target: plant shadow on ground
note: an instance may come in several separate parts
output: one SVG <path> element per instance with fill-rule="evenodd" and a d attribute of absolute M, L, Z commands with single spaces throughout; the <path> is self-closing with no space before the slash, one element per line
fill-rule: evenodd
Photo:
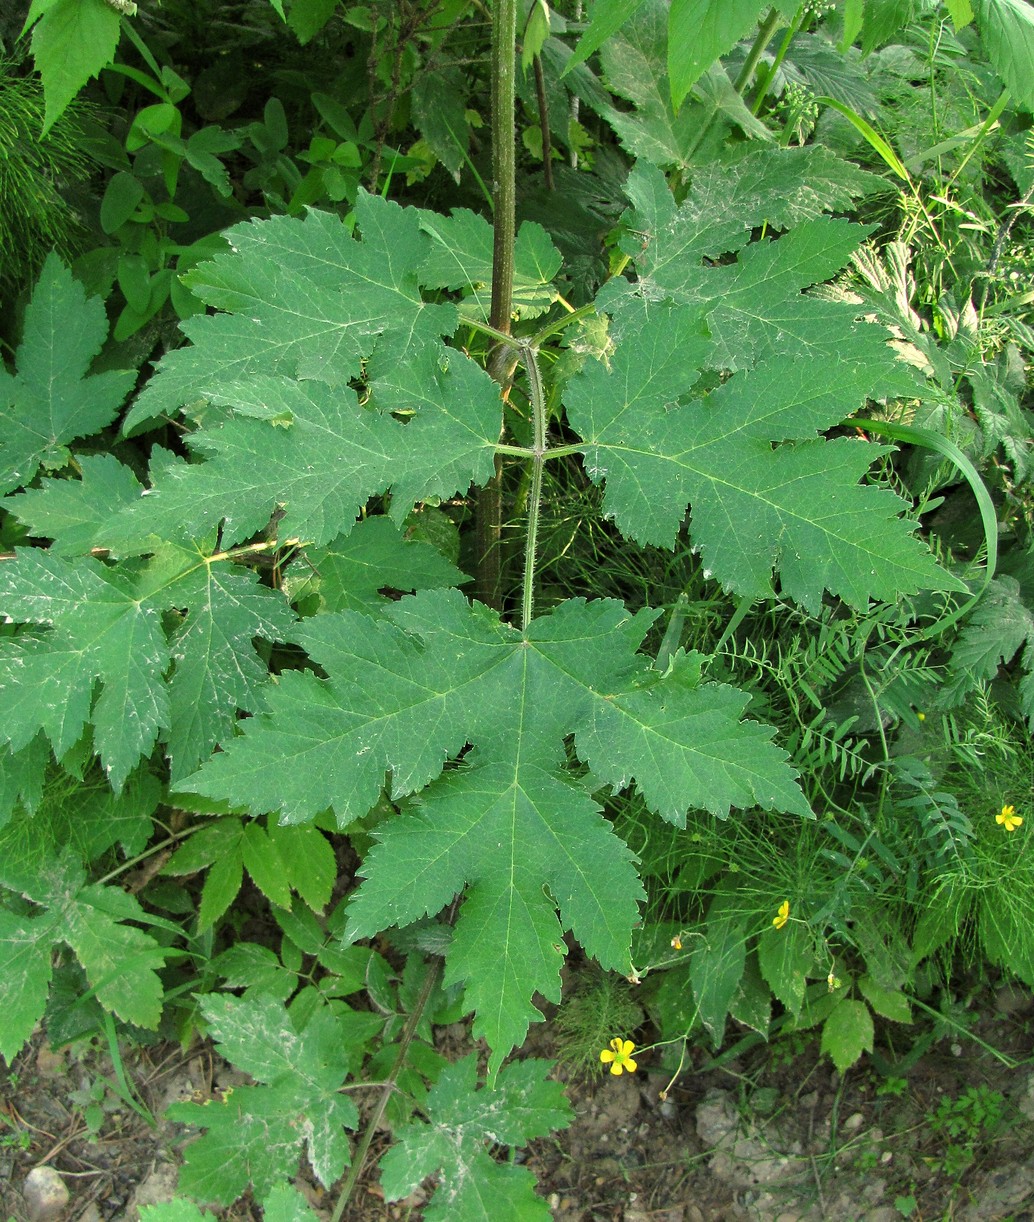
<path fill-rule="evenodd" d="M 1031 1056 L 1034 1001 L 1026 991 L 1009 984 L 980 989 L 967 1012 L 980 1015 L 969 1031 L 999 1053 L 995 1058 L 966 1037 L 943 1036 L 902 1078 L 880 1074 L 867 1062 L 839 1076 L 808 1032 L 786 1036 L 770 1045 L 756 1044 L 718 1067 L 705 1046 L 692 1047 L 675 1085 L 655 1069 L 656 1053 L 639 1053 L 637 1073 L 618 1076 L 557 1069 L 577 1115 L 572 1127 L 515 1155 L 535 1174 L 554 1217 L 575 1222 L 702 1222 L 744 1219 L 816 1222 L 827 1219 L 891 1222 L 898 1218 L 1026 1221 L 1034 1216 L 1034 1060 Z M 168 1104 L 186 1098 L 218 1104 L 248 1078 L 217 1056 L 208 1044 L 136 1046 L 117 1067 L 96 1039 L 54 1051 L 39 1037 L 0 1078 L 0 1203 L 5 1218 L 25 1222 L 32 1216 L 21 1190 L 30 1169 L 45 1164 L 59 1171 L 71 1195 L 61 1217 L 84 1222 L 139 1217 L 138 1207 L 170 1200 L 188 1132 L 161 1119 Z M 432 1187 L 430 1181 L 405 1201 L 386 1205 L 372 1173 L 345 1215 L 356 1220 L 420 1219 Z M 561 1026 L 549 1020 L 533 1029 L 523 1053 L 551 1057 L 564 1054 Z M 296 1184 L 320 1218 L 330 1218 L 335 1198 L 317 1185 L 304 1163 Z M 465 1023 L 438 1029 L 436 1045 L 448 1056 L 470 1046 Z M 241 1222 L 262 1216 L 246 1197 L 218 1216 Z M 122 1074 L 139 1106 L 129 1107 L 119 1084 Z"/>

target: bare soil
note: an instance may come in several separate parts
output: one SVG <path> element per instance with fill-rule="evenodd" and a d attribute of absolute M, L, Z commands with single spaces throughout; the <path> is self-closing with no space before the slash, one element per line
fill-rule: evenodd
<path fill-rule="evenodd" d="M 880 1074 L 868 1063 L 839 1076 L 813 1040 L 801 1036 L 755 1047 L 717 1069 L 707 1049 L 696 1049 L 673 1087 L 642 1057 L 637 1074 L 566 1082 L 577 1119 L 570 1128 L 517 1154 L 536 1175 L 554 1218 L 569 1222 L 704 1222 L 747 1219 L 778 1222 L 894 1222 L 898 1218 L 1034 1221 L 1034 999 L 1006 985 L 968 1007 L 980 1016 L 966 1037 L 942 1039 L 902 1078 Z M 22 1188 L 31 1169 L 46 1165 L 58 1171 L 71 1197 L 59 1216 L 65 1222 L 136 1222 L 139 1205 L 171 1199 L 186 1132 L 167 1123 L 152 1127 L 104 1083 L 116 1081 L 110 1057 L 95 1043 L 54 1051 L 40 1035 L 0 1078 L 0 1222 L 33 1222 Z M 185 1051 L 173 1045 L 126 1050 L 123 1067 L 139 1097 L 157 1118 L 175 1099 L 210 1097 L 242 1078 L 204 1046 Z M 420 1219 L 433 1184 L 403 1203 L 388 1204 L 380 1196 L 375 1174 L 368 1174 L 345 1219 Z M 329 1219 L 335 1200 L 302 1171 L 297 1182 L 319 1216 Z M 528 1054 L 551 1056 L 552 1028 L 548 1022 L 533 1029 Z M 249 1222 L 260 1213 L 245 1199 L 222 1215 L 229 1222 Z M 936 1117 L 961 1099 L 976 1103 L 956 1116 L 953 1134 Z M 993 1124 L 976 1123 L 981 1099 L 1001 1114 Z M 441 1033 L 445 1052 L 456 1035 Z"/>

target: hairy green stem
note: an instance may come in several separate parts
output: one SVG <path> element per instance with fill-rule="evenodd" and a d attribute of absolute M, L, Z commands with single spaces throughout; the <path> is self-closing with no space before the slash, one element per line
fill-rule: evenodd
<path fill-rule="evenodd" d="M 771 8 L 764 22 L 759 29 L 747 58 L 734 84 L 735 91 L 742 95 L 753 76 L 759 62 L 778 24 L 779 14 L 777 8 Z"/>
<path fill-rule="evenodd" d="M 522 630 L 527 628 L 533 616 L 534 582 L 537 553 L 537 539 L 541 510 L 543 472 L 546 455 L 546 410 L 545 395 L 535 349 L 529 345 L 522 348 L 521 354 L 528 376 L 533 429 L 533 443 L 531 484 L 528 501 L 528 517 L 525 544 L 525 558 L 522 597 Z"/>
<path fill-rule="evenodd" d="M 760 82 L 757 94 L 754 99 L 751 108 L 753 115 L 758 115 L 768 93 L 775 75 L 785 58 L 794 38 L 799 31 L 803 22 L 805 14 L 804 6 L 802 5 L 786 33 L 772 65 L 768 67 L 764 77 Z"/>
<path fill-rule="evenodd" d="M 499 333 L 510 335 L 514 270 L 515 215 L 515 118 L 516 0 L 495 0 L 492 27 L 492 134 L 494 225 L 492 291 L 489 325 Z M 475 595 L 481 601 L 497 609 L 501 607 L 502 564 L 501 557 L 502 493 L 501 463 L 497 455 L 495 474 L 477 494 L 475 520 Z M 499 343 L 489 356 L 488 371 L 506 393 L 515 363 L 506 344 Z M 502 420 L 500 416 L 500 439 L 502 435 Z"/>
<path fill-rule="evenodd" d="M 742 95 L 779 21 L 778 9 L 772 8 L 759 30 L 745 63 L 734 85 L 735 90 Z M 684 158 L 686 166 L 690 164 L 712 127 L 720 112 L 717 104 L 714 104 L 698 128 L 696 135 Z"/>
<path fill-rule="evenodd" d="M 493 16 L 492 39 L 492 149 L 494 214 L 493 267 L 490 324 L 499 331 L 509 334 L 511 324 L 514 266 L 516 176 L 515 121 L 515 77 L 517 0 L 496 0 Z"/>

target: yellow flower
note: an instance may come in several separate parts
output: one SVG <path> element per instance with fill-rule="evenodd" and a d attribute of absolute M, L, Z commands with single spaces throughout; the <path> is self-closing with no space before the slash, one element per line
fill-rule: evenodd
<path fill-rule="evenodd" d="M 777 914 L 772 921 L 773 926 L 778 930 L 783 928 L 789 919 L 790 908 L 788 900 L 784 900 L 780 905 L 778 909 Z"/>
<path fill-rule="evenodd" d="M 1005 831 L 1010 833 L 1023 824 L 1023 818 L 1015 814 L 1015 806 L 1011 805 L 1003 805 L 1001 813 L 996 816 L 996 822 L 1004 827 Z"/>
<path fill-rule="evenodd" d="M 610 1065 L 610 1074 L 617 1076 L 626 1070 L 630 1073 L 634 1073 L 637 1068 L 637 1063 L 632 1057 L 635 1047 L 634 1043 L 630 1040 L 623 1040 L 619 1038 L 615 1038 L 610 1041 L 610 1047 L 600 1052 L 600 1062 Z"/>
<path fill-rule="evenodd" d="M 683 946 L 680 934 L 671 939 L 671 947 L 676 950 L 681 950 Z"/>

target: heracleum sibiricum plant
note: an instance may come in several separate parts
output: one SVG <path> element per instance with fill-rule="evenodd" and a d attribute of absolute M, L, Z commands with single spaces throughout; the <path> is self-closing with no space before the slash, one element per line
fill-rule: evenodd
<path fill-rule="evenodd" d="M 541 1062 L 504 1062 L 541 1016 L 534 995 L 557 1002 L 570 939 L 606 969 L 632 975 L 631 938 L 644 894 L 633 855 L 602 813 L 602 797 L 635 786 L 652 818 L 680 825 L 691 808 L 725 817 L 753 808 L 813 816 L 774 730 L 746 716 L 749 693 L 709 677 L 709 658 L 691 647 L 644 648 L 662 612 L 595 598 L 593 588 L 536 615 L 537 533 L 545 467 L 577 455 L 624 538 L 670 549 L 685 529 L 711 580 L 741 603 L 783 597 L 815 612 L 831 596 L 856 609 L 926 591 L 966 592 L 918 540 L 901 499 L 864 481 L 885 446 L 829 433 L 872 400 L 923 397 L 925 381 L 851 305 L 807 292 L 842 271 L 871 230 L 827 215 L 846 208 L 873 180 L 820 149 L 764 147 L 700 169 L 682 200 L 646 160 L 630 172 L 620 246 L 629 273 L 606 282 L 591 309 L 550 313 L 513 337 L 486 319 L 488 223 L 465 213 L 443 216 L 360 193 L 352 227 L 327 212 L 249 222 L 227 232 L 228 250 L 184 278 L 212 313 L 184 322 L 185 346 L 167 354 L 121 420 L 127 435 L 169 416 L 185 425 L 185 452 L 152 445 L 147 475 L 88 443 L 123 414 L 134 373 L 88 371 L 107 334 L 103 311 L 51 257 L 34 291 L 13 373 L 0 373 L 1 505 L 28 532 L 0 565 L 1 821 L 31 826 L 56 774 L 104 776 L 127 856 L 142 853 L 154 830 L 157 783 L 170 804 L 198 817 L 158 838 L 174 875 L 206 869 L 200 926 L 211 927 L 235 898 L 245 871 L 271 902 L 286 937 L 281 952 L 232 948 L 211 962 L 227 987 L 199 1000 L 200 1014 L 225 1055 L 255 1080 L 218 1103 L 177 1105 L 174 1116 L 206 1130 L 188 1150 L 180 1186 L 200 1200 L 227 1204 L 250 1186 L 260 1201 L 278 1200 L 304 1152 L 327 1187 L 350 1166 L 355 1100 L 382 1036 L 399 1045 L 383 1076 L 395 1083 L 414 1047 L 432 1065 L 426 1005 L 459 1008 L 488 1046 L 488 1084 L 479 1090 L 474 1058 L 428 1072 L 421 1120 L 400 1118 L 382 1176 L 391 1199 L 442 1168 L 442 1188 L 425 1217 L 476 1217 L 468 1194 L 500 1182 L 530 1217 L 545 1215 L 525 1169 L 491 1162 L 484 1143 L 515 1145 L 567 1123 L 567 1108 Z M 127 1023 L 156 1029 L 168 1002 L 162 970 L 181 951 L 173 927 L 56 839 L 44 862 L 0 854 L 0 1054 L 11 1060 L 46 1011 L 55 944 L 69 945 L 102 1007 Z M 518 610 L 509 618 L 463 593 L 464 576 L 401 531 L 413 512 L 492 481 L 498 460 L 525 466 L 529 490 Z M 528 224 L 517 234 L 515 279 L 535 315 L 552 308 L 563 263 L 544 231 Z M 502 433 L 502 388 L 465 350 L 471 335 L 497 344 L 527 405 L 526 444 Z M 332 910 L 334 833 L 368 844 L 356 892 Z M 592 314 L 607 343 L 562 364 L 563 384 L 547 387 L 546 349 L 579 344 L 579 328 Z M 370 940 L 397 928 L 409 959 L 399 982 Z M 563 401 L 563 440 L 548 427 L 547 389 Z M 441 985 L 423 957 L 443 953 Z M 353 999 L 375 994 L 374 1014 Z"/>
<path fill-rule="evenodd" d="M 635 784 L 657 817 L 679 823 L 691 806 L 726 817 L 734 807 L 812 814 L 770 729 L 743 717 L 747 694 L 707 679 L 707 658 L 680 649 L 661 670 L 639 649 L 658 613 L 586 596 L 534 615 L 537 476 L 552 458 L 578 452 L 618 528 L 634 540 L 671 547 L 689 506 L 689 532 L 712 576 L 738 598 L 788 597 L 815 609 L 826 591 L 853 605 L 961 585 L 935 564 L 891 493 L 859 483 L 881 447 L 821 434 L 874 398 L 922 393 L 916 373 L 896 360 L 882 330 L 803 290 L 842 269 L 868 230 L 816 214 L 808 151 L 764 150 L 703 174 L 678 206 L 658 172 L 642 164 L 629 177 L 628 251 L 637 277 L 609 282 L 596 305 L 609 318 L 609 353 L 587 359 L 562 390 L 569 428 L 582 439 L 555 446 L 547 434 L 536 337 L 512 342 L 524 368 L 535 437 L 530 447 L 499 443 L 500 389 L 451 339 L 463 329 L 485 330 L 478 313 L 440 292 L 457 230 L 472 223 L 361 196 L 354 234 L 328 213 L 255 222 L 229 231 L 230 251 L 191 274 L 190 287 L 218 312 L 183 324 L 190 344 L 166 356 L 126 417 L 126 430 L 177 411 L 191 423 L 189 459 L 155 448 L 147 485 L 110 455 L 83 455 L 74 478 L 46 478 L 24 493 L 39 471 L 66 465 L 69 445 L 111 422 L 121 408 L 129 377 L 85 372 L 105 333 L 98 306 L 90 313 L 68 272 L 52 259 L 36 289 L 14 375 L 5 375 L 4 504 L 52 548 L 23 548 L 0 566 L 3 613 L 19 625 L 0 651 L 9 813 L 17 796 L 31 810 L 49 759 L 64 760 L 87 735 L 117 795 L 140 773 L 167 766 L 174 800 L 302 828 L 328 813 L 340 831 L 365 818 L 385 789 L 405 811 L 378 824 L 344 931 L 345 945 L 438 913 L 464 894 L 446 956 L 445 984 L 462 986 L 494 1075 L 539 1015 L 532 994 L 558 1001 L 566 931 L 606 968 L 625 973 L 641 889 L 630 853 L 601 815 L 597 793 Z M 76 863 L 56 860 L 32 879 L 3 867 L 5 886 L 43 908 L 3 912 L 5 1057 L 15 1054 L 44 1010 L 52 943 L 69 941 L 109 1006 L 124 1019 L 152 1027 L 159 1017 L 161 947 L 133 924 L 143 914 L 120 890 L 87 886 Z M 418 503 L 451 496 L 490 476 L 498 453 L 532 468 L 532 494 L 520 619 L 513 624 L 449 586 L 346 606 L 368 534 L 382 589 L 421 586 L 397 530 Z M 321 593 L 319 613 L 298 619 L 283 592 L 261 584 L 248 561 L 289 548 Z M 129 973 L 93 960 L 96 915 L 138 948 Z M 300 645 L 311 664 L 270 677 L 251 642 L 257 638 Z M 346 1146 L 315 1159 L 326 1183 L 341 1173 Z M 204 1009 L 217 1034 L 230 1024 L 231 999 Z M 389 522 L 360 517 L 373 497 L 385 497 Z M 78 363 L 69 362 L 68 332 L 79 324 Z M 782 236 L 750 242 L 763 223 Z M 827 207 L 849 198 L 830 184 Z"/>

